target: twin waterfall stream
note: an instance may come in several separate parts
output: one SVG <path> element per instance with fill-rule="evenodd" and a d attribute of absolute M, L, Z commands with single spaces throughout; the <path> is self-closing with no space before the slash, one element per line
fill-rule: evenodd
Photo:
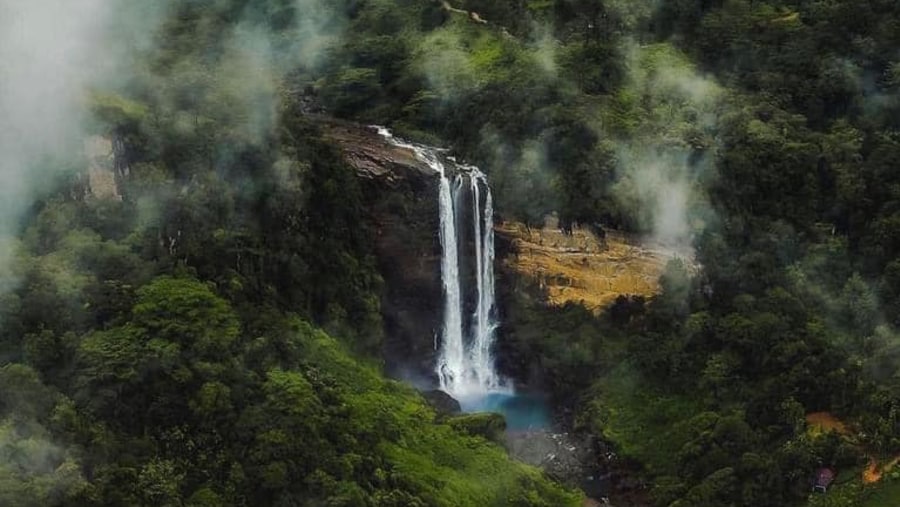
<path fill-rule="evenodd" d="M 466 411 L 476 410 L 492 395 L 513 395 L 512 387 L 496 373 L 492 350 L 497 326 L 495 310 L 493 200 L 490 187 L 485 175 L 476 167 L 457 165 L 460 170 L 451 180 L 437 149 L 408 143 L 397 139 L 385 128 L 376 127 L 379 133 L 394 145 L 412 150 L 417 158 L 440 174 L 439 190 L 440 236 L 442 249 L 441 274 L 444 293 L 443 323 L 439 351 L 435 367 L 440 389 L 457 399 Z M 459 262 L 470 254 L 475 260 L 475 309 L 468 326 L 463 314 L 464 290 L 472 290 L 465 286 Z M 460 240 L 461 227 L 471 227 L 475 252 L 466 252 L 466 246 Z M 463 209 L 463 195 L 467 190 L 471 197 L 471 224 L 462 223 L 468 216 Z"/>

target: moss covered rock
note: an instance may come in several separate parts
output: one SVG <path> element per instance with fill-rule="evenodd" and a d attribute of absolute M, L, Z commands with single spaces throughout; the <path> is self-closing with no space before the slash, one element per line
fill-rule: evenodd
<path fill-rule="evenodd" d="M 456 429 L 471 435 L 484 437 L 486 439 L 499 443 L 503 442 L 507 424 L 503 415 L 496 413 L 479 413 L 475 414 L 467 414 L 451 418 L 447 420 L 447 424 Z"/>

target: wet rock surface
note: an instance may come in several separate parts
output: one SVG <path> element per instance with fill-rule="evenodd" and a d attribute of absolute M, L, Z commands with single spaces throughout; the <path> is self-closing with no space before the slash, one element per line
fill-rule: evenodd
<path fill-rule="evenodd" d="M 580 485 L 582 481 L 594 474 L 597 460 L 591 444 L 589 440 L 575 436 L 569 433 L 558 433 L 548 429 L 539 429 L 535 430 L 509 431 L 506 436 L 506 446 L 511 456 L 521 461 L 541 468 L 549 475 L 555 479 L 570 485 Z"/>
<path fill-rule="evenodd" d="M 549 429 L 539 429 L 524 431 L 507 431 L 505 445 L 511 456 L 521 461 L 540 468 L 552 478 L 571 487 L 580 488 L 587 497 L 586 506 L 646 507 L 650 505 L 645 497 L 646 485 L 638 479 L 635 470 L 630 469 L 627 463 L 621 462 L 616 453 L 603 442 L 590 437 Z"/>
<path fill-rule="evenodd" d="M 325 117 L 313 117 L 323 129 L 324 136 L 340 147 L 346 160 L 357 172 L 364 179 L 376 180 L 385 185 L 400 188 L 412 180 L 436 180 L 437 176 L 428 166 L 416 158 L 414 153 L 410 150 L 395 146 L 379 135 L 376 128 Z"/>

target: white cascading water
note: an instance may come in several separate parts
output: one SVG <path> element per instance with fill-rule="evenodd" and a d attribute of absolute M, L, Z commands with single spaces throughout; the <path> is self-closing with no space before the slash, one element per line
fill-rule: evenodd
<path fill-rule="evenodd" d="M 454 202 L 450 181 L 445 172 L 443 165 L 437 157 L 431 156 L 426 159 L 433 168 L 441 172 L 439 191 L 440 236 L 443 252 L 441 266 L 441 272 L 444 291 L 444 319 L 442 333 L 442 347 L 436 370 L 439 378 L 441 389 L 446 391 L 461 381 L 466 360 L 462 327 L 461 292 L 459 280 L 459 251 Z"/>
<path fill-rule="evenodd" d="M 495 321 L 493 201 L 486 176 L 476 167 L 459 166 L 467 176 L 472 197 L 472 217 L 475 248 L 476 290 L 476 307 L 472 319 L 471 336 L 466 341 L 462 315 L 462 288 L 459 257 L 460 247 L 457 226 L 461 214 L 460 195 L 463 189 L 462 173 L 451 182 L 436 149 L 405 143 L 395 138 L 387 129 L 376 127 L 379 133 L 395 145 L 412 150 L 417 157 L 440 174 L 439 192 L 440 236 L 442 248 L 441 274 L 444 292 L 444 317 L 440 349 L 435 368 L 441 389 L 460 401 L 464 406 L 476 404 L 477 400 L 493 393 L 511 394 L 512 390 L 496 372 L 492 351 L 497 325 Z M 484 203 L 480 200 L 484 189 Z"/>
<path fill-rule="evenodd" d="M 493 320 L 495 302 L 494 281 L 494 242 L 492 194 L 485 175 L 476 168 L 471 168 L 472 213 L 473 217 L 476 258 L 476 268 L 477 302 L 473 320 L 473 342 L 470 350 L 472 367 L 480 385 L 486 386 L 488 391 L 497 391 L 503 387 L 494 369 L 492 350 L 497 323 Z M 481 188 L 482 183 L 485 189 L 485 198 L 482 217 Z"/>

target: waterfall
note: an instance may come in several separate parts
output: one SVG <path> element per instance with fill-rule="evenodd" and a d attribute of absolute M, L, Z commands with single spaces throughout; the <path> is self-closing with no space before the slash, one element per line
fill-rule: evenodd
<path fill-rule="evenodd" d="M 475 168 L 469 168 L 473 171 L 470 178 L 475 248 L 477 300 L 476 308 L 473 318 L 473 341 L 470 352 L 472 367 L 480 385 L 485 386 L 490 392 L 499 389 L 501 385 L 494 369 L 494 362 L 491 349 L 494 342 L 494 335 L 497 325 L 493 319 L 495 303 L 494 280 L 494 242 L 492 194 L 485 175 Z M 481 191 L 480 187 L 483 183 L 485 190 L 485 196 L 482 216 Z"/>
<path fill-rule="evenodd" d="M 459 252 L 458 237 L 456 227 L 455 200 L 452 195 L 450 182 L 445 172 L 444 167 L 437 157 L 427 157 L 433 168 L 441 172 L 439 191 L 440 237 L 443 252 L 441 266 L 441 272 L 444 291 L 444 316 L 441 353 L 436 367 L 441 389 L 448 393 L 462 381 L 466 362 L 462 329 L 461 293 L 458 252 Z"/>
<path fill-rule="evenodd" d="M 440 175 L 439 189 L 440 239 L 442 250 L 441 271 L 444 301 L 444 316 L 439 351 L 435 367 L 440 389 L 455 397 L 465 406 L 476 404 L 478 399 L 496 393 L 509 394 L 512 390 L 496 371 L 492 352 L 497 326 L 495 319 L 493 199 L 487 177 L 477 167 L 457 165 L 458 173 L 452 182 L 436 149 L 404 142 L 395 138 L 387 129 L 376 127 L 379 133 L 395 145 L 412 150 L 418 159 L 425 163 Z M 463 226 L 462 194 L 467 189 L 471 197 L 471 212 L 474 252 L 470 252 L 475 264 L 475 307 L 467 337 L 462 311 L 464 287 L 460 264 L 460 254 L 466 251 L 466 245 L 460 244 L 458 227 Z M 463 184 L 467 178 L 468 188 Z"/>

